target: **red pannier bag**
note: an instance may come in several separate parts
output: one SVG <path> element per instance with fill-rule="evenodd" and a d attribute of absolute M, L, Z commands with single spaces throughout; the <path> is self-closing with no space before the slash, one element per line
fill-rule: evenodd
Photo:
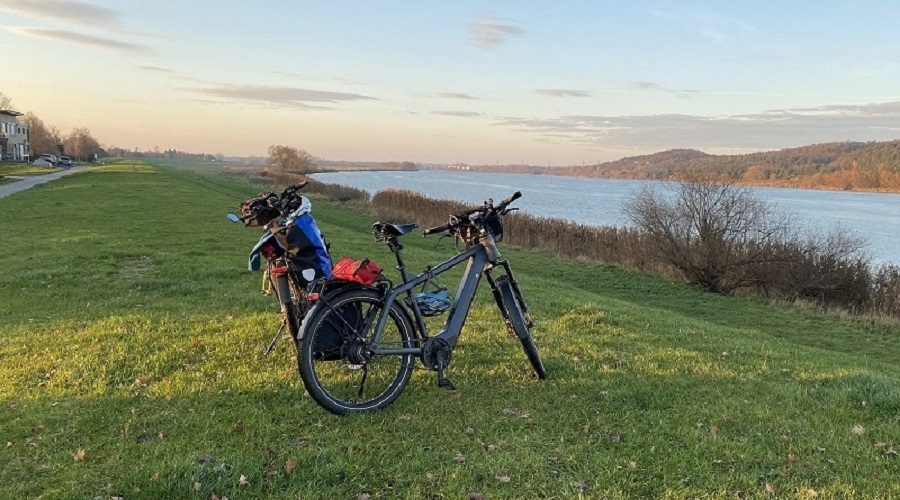
<path fill-rule="evenodd" d="M 335 265 L 332 270 L 333 278 L 368 285 L 374 283 L 381 274 L 382 268 L 375 262 L 367 258 L 362 260 L 358 260 L 349 258 L 344 258 Z"/>

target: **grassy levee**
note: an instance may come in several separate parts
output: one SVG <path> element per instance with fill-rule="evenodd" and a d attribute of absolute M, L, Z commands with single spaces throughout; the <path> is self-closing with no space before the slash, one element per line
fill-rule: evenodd
<path fill-rule="evenodd" d="M 118 163 L 49 183 L 0 199 L 0 498 L 213 498 L 480 498 L 736 497 L 900 497 L 900 331 L 874 330 L 818 313 L 707 293 L 620 268 L 569 261 L 504 247 L 537 319 L 534 335 L 550 375 L 544 383 L 532 380 L 518 342 L 509 338 L 487 292 L 480 293 L 448 373 L 460 390 L 451 393 L 436 387 L 434 373 L 418 369 L 404 395 L 386 411 L 344 418 L 328 415 L 305 396 L 289 343 L 283 341 L 267 359 L 260 355 L 279 323 L 275 301 L 259 293 L 259 275 L 246 272 L 246 254 L 260 232 L 228 223 L 223 214 L 260 189 L 233 179 L 135 163 Z M 389 252 L 370 240 L 370 215 L 314 199 L 314 214 L 332 245 L 333 256 L 369 256 L 392 268 Z M 408 262 L 417 269 L 451 255 L 454 245 L 413 235 L 406 238 Z"/>

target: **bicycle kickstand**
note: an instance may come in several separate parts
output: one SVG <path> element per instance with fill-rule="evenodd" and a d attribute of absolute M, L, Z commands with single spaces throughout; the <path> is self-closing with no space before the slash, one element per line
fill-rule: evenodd
<path fill-rule="evenodd" d="M 444 376 L 444 356 L 438 354 L 437 359 L 438 364 L 437 368 L 438 386 L 441 388 L 452 391 L 456 390 L 456 388 L 452 382 L 448 378 Z"/>
<path fill-rule="evenodd" d="M 285 319 L 284 321 L 283 319 L 281 325 L 278 329 L 275 335 L 268 346 L 264 351 L 263 356 L 267 356 L 273 349 L 279 337 L 284 329 L 286 325 Z"/>

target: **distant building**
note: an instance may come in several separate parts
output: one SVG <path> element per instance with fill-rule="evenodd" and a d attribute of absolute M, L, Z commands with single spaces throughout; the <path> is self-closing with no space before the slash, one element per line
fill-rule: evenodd
<path fill-rule="evenodd" d="M 17 118 L 23 114 L 10 110 L 0 110 L 0 160 L 11 161 L 26 161 L 30 142 L 29 128 L 19 123 Z"/>

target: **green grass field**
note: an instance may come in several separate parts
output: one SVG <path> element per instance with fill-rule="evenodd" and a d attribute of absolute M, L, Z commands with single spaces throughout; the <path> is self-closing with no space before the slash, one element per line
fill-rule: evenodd
<path fill-rule="evenodd" d="M 16 176 L 24 176 L 43 175 L 59 171 L 59 168 L 43 167 L 20 163 L 4 162 L 0 162 L 0 177 L 11 175 Z"/>
<path fill-rule="evenodd" d="M 0 498 L 463 498 L 849 498 L 900 497 L 900 331 L 759 301 L 714 295 L 616 267 L 561 260 L 505 247 L 538 323 L 533 332 L 550 375 L 546 382 L 533 381 L 518 342 L 508 336 L 490 296 L 482 289 L 448 373 L 459 391 L 437 389 L 433 372 L 418 369 L 405 393 L 386 411 L 338 419 L 306 398 L 289 343 L 282 341 L 267 359 L 260 355 L 280 322 L 276 301 L 259 293 L 260 275 L 246 271 L 246 254 L 261 232 L 229 223 L 223 215 L 260 189 L 234 179 L 125 161 L 45 184 L 0 201 Z M 393 269 L 388 250 L 371 242 L 370 218 L 361 209 L 314 200 L 314 214 L 332 245 L 333 258 L 368 256 Z M 411 235 L 406 241 L 408 262 L 417 269 L 452 255 L 453 244 Z"/>

